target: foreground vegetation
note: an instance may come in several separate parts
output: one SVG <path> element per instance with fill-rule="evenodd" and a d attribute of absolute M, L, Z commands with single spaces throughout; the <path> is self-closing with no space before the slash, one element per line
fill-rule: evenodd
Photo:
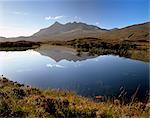
<path fill-rule="evenodd" d="M 57 117 L 61 118 L 65 117 L 72 118 L 78 117 L 79 118 L 113 118 L 127 117 L 142 118 L 148 118 L 149 116 L 148 112 L 149 108 L 148 104 L 145 103 L 133 102 L 125 105 L 120 103 L 118 99 L 113 102 L 108 101 L 106 102 L 98 102 L 79 96 L 74 93 L 68 92 L 69 91 L 55 90 L 40 90 L 36 88 L 32 88 L 31 86 L 28 86 L 14 82 L 9 80 L 4 77 L 0 77 L 0 117 L 3 117 L 8 118 L 6 117 L 17 118 L 15 117 L 24 118 L 26 117 L 31 118 L 39 118 L 37 117 L 46 118 L 52 118 Z"/>

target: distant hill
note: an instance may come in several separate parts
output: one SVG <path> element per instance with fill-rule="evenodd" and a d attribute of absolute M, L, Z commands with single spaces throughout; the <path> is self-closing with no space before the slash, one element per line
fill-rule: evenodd
<path fill-rule="evenodd" d="M 62 24 L 58 22 L 55 22 L 54 24 L 47 28 L 42 29 L 36 33 L 29 37 L 22 37 L 10 38 L 0 37 L 0 42 L 7 41 L 16 41 L 20 40 L 33 41 L 37 42 L 38 41 L 42 42 L 49 41 L 67 41 L 75 39 L 88 37 L 97 38 L 101 39 L 105 41 L 121 41 L 125 40 L 132 41 L 148 41 L 149 39 L 149 32 L 150 22 L 147 22 L 142 24 L 138 24 L 134 25 L 119 29 L 117 28 L 111 30 L 103 29 L 93 25 L 89 25 L 84 23 L 78 22 L 80 23 L 75 22 L 71 23 Z"/>
<path fill-rule="evenodd" d="M 149 41 L 150 24 L 150 22 L 145 22 L 147 23 L 138 24 L 129 26 L 124 28 L 112 30 L 108 32 L 101 34 L 100 38 L 104 40 L 105 41 L 112 41 L 116 42 L 120 41 L 119 42 L 127 40 L 125 41 L 132 41 L 130 42 L 135 41 L 145 42 Z"/>

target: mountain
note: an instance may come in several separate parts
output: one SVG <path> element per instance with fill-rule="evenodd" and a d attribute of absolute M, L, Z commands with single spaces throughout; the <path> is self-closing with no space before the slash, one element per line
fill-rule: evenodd
<path fill-rule="evenodd" d="M 3 41 L 16 41 L 20 40 L 37 41 L 41 41 L 39 42 L 48 41 L 61 41 L 72 40 L 77 38 L 92 37 L 99 37 L 101 33 L 106 32 L 109 30 L 99 28 L 99 27 L 93 25 L 89 25 L 84 23 L 78 22 L 77 24 L 77 22 L 62 24 L 58 22 L 55 22 L 54 24 L 47 28 L 42 29 L 36 33 L 29 37 L 22 37 L 10 38 L 4 39 L 6 38 L 0 38 L 1 43 Z"/>
<path fill-rule="evenodd" d="M 43 29 L 42 29 L 38 32 L 33 35 L 32 37 L 37 38 L 35 39 L 40 40 L 42 39 L 44 41 L 51 41 L 55 40 L 54 41 L 58 40 L 61 41 L 72 40 L 77 38 L 92 37 L 99 37 L 100 34 L 104 32 L 106 32 L 109 30 L 102 29 L 96 26 L 92 25 L 88 25 L 84 23 L 78 22 L 80 23 L 75 22 L 71 23 L 61 24 L 59 22 L 55 22 L 54 24 L 47 28 Z"/>
<path fill-rule="evenodd" d="M 55 22 L 55 23 L 47 28 L 42 29 L 36 33 L 29 37 L 22 37 L 10 38 L 0 37 L 0 42 L 7 41 L 16 41 L 20 40 L 40 42 L 51 41 L 66 41 L 81 38 L 79 39 L 87 37 L 98 38 L 105 41 L 116 41 L 116 42 L 125 40 L 132 41 L 146 40 L 147 41 L 149 40 L 150 22 L 139 24 L 134 25 L 119 29 L 117 28 L 109 30 L 99 28 L 99 27 L 92 25 L 85 24 L 85 23 L 77 22 L 62 24 L 58 22 Z"/>

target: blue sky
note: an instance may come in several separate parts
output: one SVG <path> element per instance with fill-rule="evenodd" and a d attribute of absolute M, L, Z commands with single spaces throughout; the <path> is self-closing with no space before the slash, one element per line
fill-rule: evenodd
<path fill-rule="evenodd" d="M 11 0 L 0 0 L 0 36 L 11 37 L 22 36 L 26 36 L 31 35 L 39 30 L 39 29 L 47 27 L 54 23 L 56 21 L 63 23 L 77 21 L 84 22 L 88 24 L 91 24 L 99 26 L 99 27 L 109 29 L 118 27 L 119 28 L 124 27 L 129 25 L 141 23 L 150 21 L 149 20 L 149 0 L 15 0 L 17 1 Z"/>

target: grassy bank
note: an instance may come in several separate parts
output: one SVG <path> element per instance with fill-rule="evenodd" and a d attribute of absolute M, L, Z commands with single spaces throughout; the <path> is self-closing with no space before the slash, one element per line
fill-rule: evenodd
<path fill-rule="evenodd" d="M 85 51 L 89 56 L 93 56 L 95 55 L 99 56 L 100 55 L 107 55 L 109 54 L 118 55 L 122 57 L 125 57 L 140 60 L 144 61 L 149 62 L 149 42 L 146 40 L 138 40 L 136 41 L 124 40 L 116 42 L 114 41 L 105 41 L 99 38 L 85 37 L 87 38 L 76 39 L 68 41 L 57 41 L 47 42 L 52 45 L 64 46 L 68 46 L 73 48 L 76 49 L 78 57 L 79 56 L 81 56 Z"/>
<path fill-rule="evenodd" d="M 40 43 L 38 42 L 24 41 L 18 41 L 14 42 L 0 42 L 0 51 L 24 51 L 30 49 L 34 49 L 40 46 Z"/>
<path fill-rule="evenodd" d="M 0 77 L 0 117 L 10 117 L 17 118 L 15 117 L 24 118 L 26 117 L 31 118 L 39 118 L 37 117 L 46 118 L 50 118 L 57 117 L 61 118 L 65 117 L 72 118 L 78 117 L 79 118 L 112 118 L 112 117 L 116 118 L 125 117 L 144 118 L 148 118 L 148 113 L 149 107 L 145 105 L 147 104 L 145 103 L 136 103 L 138 102 L 131 103 L 124 105 L 119 102 L 120 101 L 108 102 L 110 101 L 104 102 L 97 102 L 81 96 L 79 96 L 74 93 L 68 92 L 69 91 L 51 90 L 42 90 L 25 85 L 14 82 L 9 80 L 4 77 Z"/>
<path fill-rule="evenodd" d="M 41 42 L 24 41 L 8 42 L 0 42 L 0 51 L 24 51 L 30 49 L 34 49 L 40 47 L 40 45 L 47 44 L 57 46 L 63 46 L 72 48 L 76 50 L 77 52 L 77 56 L 81 56 L 84 52 L 88 54 L 90 56 L 96 56 L 112 54 L 113 55 L 118 55 L 122 57 L 126 57 L 128 58 L 140 60 L 148 62 L 150 61 L 149 59 L 150 55 L 149 50 L 149 42 L 146 40 L 131 41 L 127 40 L 120 41 L 116 42 L 110 41 L 105 41 L 101 39 L 97 38 L 87 37 L 86 38 L 76 39 L 68 41 L 50 41 L 41 43 Z"/>

